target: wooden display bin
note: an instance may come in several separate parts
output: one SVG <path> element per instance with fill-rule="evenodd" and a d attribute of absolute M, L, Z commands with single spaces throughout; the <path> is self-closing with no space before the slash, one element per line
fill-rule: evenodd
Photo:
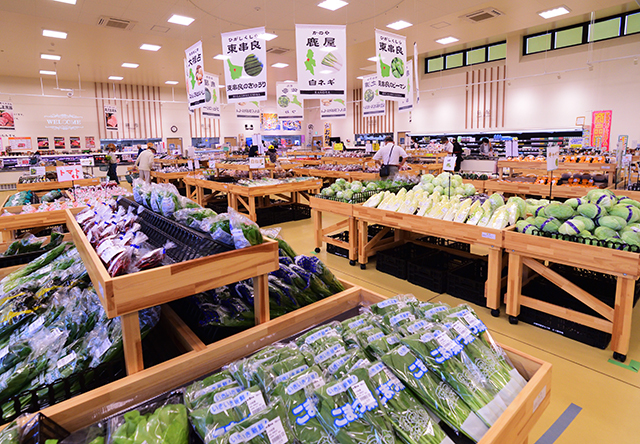
<path fill-rule="evenodd" d="M 44 191 L 69 188 L 75 186 L 86 186 L 99 185 L 101 182 L 100 178 L 88 178 L 86 179 L 81 179 L 72 181 L 58 182 L 57 181 L 51 182 L 27 183 L 20 183 L 16 184 L 17 191 Z"/>
<path fill-rule="evenodd" d="M 582 171 L 590 173 L 601 173 L 608 175 L 608 186 L 611 187 L 614 183 L 617 166 L 616 164 L 598 163 L 580 163 L 560 162 L 558 169 L 554 172 L 554 176 L 559 176 L 563 172 L 578 172 Z M 499 160 L 497 165 L 499 177 L 503 178 L 505 173 L 504 170 L 509 170 L 509 175 L 513 176 L 514 171 L 531 172 L 541 175 L 547 175 L 547 166 L 546 162 L 527 161 L 521 161 Z"/>
<path fill-rule="evenodd" d="M 233 361 L 249 355 L 274 342 L 279 341 L 357 307 L 383 301 L 385 297 L 359 287 L 354 286 L 338 294 L 230 337 L 193 351 L 156 366 L 43 410 L 44 414 L 68 430 L 75 431 L 171 390 L 175 389 L 207 375 Z M 528 440 L 528 435 L 549 404 L 551 392 L 551 364 L 545 362 L 509 347 L 502 346 L 514 365 L 526 380 L 527 384 L 478 444 L 525 444 Z"/>
<path fill-rule="evenodd" d="M 192 171 L 182 172 L 177 172 L 165 173 L 157 171 L 151 171 L 150 174 L 151 177 L 156 179 L 156 182 L 160 184 L 165 183 L 169 183 L 173 180 L 174 181 L 183 181 L 185 177 L 193 173 Z"/>
<path fill-rule="evenodd" d="M 8 207 L 0 209 L 3 213 L 6 211 L 16 215 L 10 216 L 2 216 L 0 219 L 0 242 L 9 242 L 15 239 L 15 230 L 26 229 L 32 229 L 48 227 L 54 225 L 59 225 L 66 224 L 67 220 L 66 214 L 66 210 L 59 210 L 42 212 L 36 213 L 20 214 L 22 210 L 22 206 Z M 75 214 L 85 208 L 75 208 L 68 210 Z M 37 208 L 40 204 L 32 205 Z"/>
<path fill-rule="evenodd" d="M 485 182 L 485 189 L 488 194 L 497 192 L 502 193 L 521 196 L 525 196 L 529 195 L 538 196 L 545 198 L 579 198 L 584 196 L 591 190 L 599 188 L 597 187 L 585 187 L 562 185 L 553 185 L 555 186 L 537 184 L 528 182 L 509 182 L 497 179 L 493 179 Z"/>
<path fill-rule="evenodd" d="M 350 265 L 355 265 L 358 256 L 357 245 L 357 224 L 353 212 L 353 204 L 346 203 L 314 197 L 309 199 L 314 227 L 315 250 L 318 254 L 322 246 L 323 242 L 338 247 L 348 250 L 348 257 L 350 261 Z M 337 214 L 346 218 L 341 221 L 328 227 L 323 227 L 323 213 Z M 349 238 L 348 242 L 335 239 L 329 235 L 344 231 L 346 228 Z"/>
<path fill-rule="evenodd" d="M 219 175 L 220 170 L 228 170 L 245 171 L 249 172 L 249 178 L 253 180 L 253 172 L 259 170 L 266 170 L 270 172 L 270 177 L 273 177 L 273 172 L 276 167 L 272 164 L 266 164 L 264 168 L 260 168 L 258 169 L 254 168 L 250 168 L 250 164 L 245 164 L 223 163 L 217 162 L 215 165 L 215 169 L 217 170 L 216 175 Z"/>
<path fill-rule="evenodd" d="M 463 183 L 466 184 L 473 184 L 476 189 L 477 193 L 484 193 L 485 191 L 485 185 L 487 181 L 483 180 L 465 179 L 463 179 Z"/>

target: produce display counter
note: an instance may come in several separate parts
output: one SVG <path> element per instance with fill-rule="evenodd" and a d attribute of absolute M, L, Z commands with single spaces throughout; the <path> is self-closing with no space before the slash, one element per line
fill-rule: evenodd
<path fill-rule="evenodd" d="M 497 179 L 493 179 L 485 181 L 484 189 L 487 194 L 499 192 L 511 195 L 525 196 L 529 195 L 538 196 L 545 198 L 579 198 L 585 196 L 591 189 L 597 189 L 597 187 L 590 187 L 559 185 L 554 185 L 550 190 L 550 185 L 546 185 L 523 182 L 509 182 Z"/>
<path fill-rule="evenodd" d="M 353 204 L 346 203 L 314 197 L 309 198 L 314 228 L 315 250 L 318 254 L 324 242 L 347 250 L 350 265 L 355 265 L 358 257 L 357 242 L 357 222 L 353 213 Z M 323 213 L 329 213 L 339 215 L 346 218 L 337 223 L 323 228 Z M 330 236 L 346 230 L 348 234 L 348 241 L 339 240 Z"/>
<path fill-rule="evenodd" d="M 636 253 L 514 232 L 506 231 L 504 235 L 504 248 L 509 253 L 508 284 L 506 302 L 506 309 L 510 322 L 515 324 L 520 313 L 520 307 L 524 306 L 602 331 L 612 335 L 611 347 L 615 359 L 624 362 L 629 349 L 635 282 L 640 276 L 640 256 Z M 557 273 L 545 265 L 547 261 L 616 276 L 617 282 L 615 300 L 615 307 L 611 307 Z M 604 319 L 524 296 L 522 292 L 524 267 L 528 268 L 562 289 L 601 315 Z"/>
<path fill-rule="evenodd" d="M 166 173 L 158 171 L 151 171 L 150 176 L 155 179 L 157 183 L 161 184 L 162 183 L 171 183 L 171 181 L 184 181 L 184 178 L 193 173 L 193 171 L 179 172 L 174 172 Z"/>
<path fill-rule="evenodd" d="M 100 178 L 89 178 L 85 179 L 81 179 L 72 181 L 59 182 L 55 181 L 51 182 L 22 183 L 15 184 L 18 192 L 23 191 L 48 191 L 58 189 L 63 189 L 75 186 L 86 186 L 99 185 L 101 182 Z"/>
<path fill-rule="evenodd" d="M 437 153 L 430 153 L 422 150 L 418 150 L 406 149 L 406 154 L 407 152 L 409 158 L 415 158 L 432 159 L 436 162 L 442 163 L 444 160 L 449 154 L 445 152 Z"/>
<path fill-rule="evenodd" d="M 326 154 L 322 151 L 289 151 L 285 153 L 286 158 L 287 157 L 316 157 L 320 158 Z"/>
<path fill-rule="evenodd" d="M 359 158 L 345 157 L 340 157 L 326 156 L 321 159 L 323 164 L 351 165 L 361 165 L 363 167 L 374 162 L 372 157 Z"/>
<path fill-rule="evenodd" d="M 443 163 L 428 163 L 424 164 L 420 163 L 407 163 L 412 170 L 417 172 L 421 174 L 430 174 L 437 175 L 443 172 Z"/>
<path fill-rule="evenodd" d="M 14 207 L 5 207 L 0 210 L 4 213 L 6 211 L 13 214 L 12 216 L 4 216 L 0 217 L 0 242 L 10 242 L 16 239 L 15 234 L 15 230 L 28 229 L 37 229 L 57 225 L 66 224 L 67 220 L 66 215 L 66 210 L 59 210 L 34 213 L 21 214 L 23 206 L 16 206 Z M 70 210 L 73 214 L 76 214 L 85 208 L 74 208 Z M 40 205 L 35 203 L 34 207 L 36 208 Z"/>
<path fill-rule="evenodd" d="M 383 296 L 357 286 L 351 286 L 345 291 L 207 346 L 200 344 L 198 348 L 171 360 L 45 409 L 41 412 L 69 431 L 75 431 L 171 390 L 178 388 L 194 380 L 205 376 L 233 361 L 249 355 L 272 343 L 288 338 L 297 333 L 360 307 L 383 301 Z M 552 365 L 507 346 L 502 346 L 518 371 L 528 382 L 524 388 L 478 444 L 523 444 L 528 442 L 528 435 L 550 403 Z"/>
<path fill-rule="evenodd" d="M 189 160 L 187 159 L 154 159 L 154 163 L 159 163 L 165 165 L 175 165 L 188 164 Z"/>
<path fill-rule="evenodd" d="M 215 165 L 216 173 L 219 177 L 220 170 L 226 170 L 245 171 L 249 172 L 249 178 L 253 180 L 253 172 L 258 169 L 252 168 L 247 164 L 222 163 L 217 162 Z M 260 168 L 260 170 L 268 170 L 270 173 L 270 177 L 273 177 L 273 171 L 275 168 L 275 166 L 271 164 L 267 164 L 264 168 Z"/>
<path fill-rule="evenodd" d="M 554 176 L 557 176 L 563 172 L 582 172 L 606 174 L 608 177 L 608 186 L 610 187 L 614 184 L 616 169 L 616 164 L 606 163 L 580 163 L 560 162 L 558 169 L 554 172 Z M 547 174 L 547 166 L 546 162 L 527 161 L 519 161 L 499 160 L 497 165 L 499 177 L 503 178 L 505 174 L 505 170 L 509 170 L 509 175 L 512 177 L 515 171 L 531 171 L 545 175 Z"/>
<path fill-rule="evenodd" d="M 475 188 L 478 193 L 485 193 L 486 191 L 486 183 L 489 181 L 484 180 L 468 179 L 464 179 L 461 181 L 465 184 L 470 184 L 474 185 Z"/>
<path fill-rule="evenodd" d="M 267 239 L 263 244 L 239 250 L 235 250 L 116 277 L 111 277 L 97 253 L 86 237 L 71 211 L 65 209 L 67 225 L 96 291 L 109 318 L 120 316 L 122 325 L 124 354 L 128 375 L 143 370 L 142 347 L 138 311 L 176 300 L 188 296 L 254 277 L 254 302 L 257 324 L 269 321 L 268 273 L 279 269 L 278 243 Z"/>
<path fill-rule="evenodd" d="M 414 215 L 403 214 L 390 211 L 356 205 L 352 210 L 358 224 L 358 260 L 364 270 L 369 258 L 377 252 L 404 243 L 408 240 L 409 233 L 439 237 L 472 245 L 480 245 L 488 248 L 488 276 L 485 288 L 486 306 L 491 309 L 494 316 L 498 316 L 501 302 L 501 296 L 503 261 L 503 233 L 510 229 L 499 230 L 467 224 L 448 221 Z M 377 224 L 389 228 L 394 228 L 394 238 L 382 239 L 388 229 L 378 233 L 373 239 L 368 240 L 368 224 Z"/>
<path fill-rule="evenodd" d="M 300 176 L 318 177 L 328 179 L 336 179 L 341 178 L 350 182 L 355 181 L 373 181 L 380 180 L 379 173 L 369 173 L 353 171 L 354 172 L 335 171 L 331 171 L 315 169 L 297 168 L 293 168 L 294 173 Z M 408 171 L 404 171 L 401 173 L 408 173 Z"/>

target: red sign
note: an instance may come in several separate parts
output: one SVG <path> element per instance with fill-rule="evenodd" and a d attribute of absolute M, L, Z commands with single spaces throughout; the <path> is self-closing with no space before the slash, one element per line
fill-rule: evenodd
<path fill-rule="evenodd" d="M 84 178 L 82 167 L 78 165 L 72 165 L 70 166 L 61 166 L 56 168 L 58 181 L 60 182 L 78 180 Z"/>
<path fill-rule="evenodd" d="M 592 117 L 591 142 L 591 147 L 601 147 L 604 151 L 608 151 L 610 147 L 610 135 L 612 119 L 612 110 L 608 110 L 606 111 L 597 111 L 593 112 Z"/>

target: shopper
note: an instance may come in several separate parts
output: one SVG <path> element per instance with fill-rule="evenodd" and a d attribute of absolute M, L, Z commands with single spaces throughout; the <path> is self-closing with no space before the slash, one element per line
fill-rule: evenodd
<path fill-rule="evenodd" d="M 269 145 L 269 147 L 267 153 L 268 156 L 271 163 L 275 164 L 277 160 L 277 154 L 276 149 L 273 145 Z"/>
<path fill-rule="evenodd" d="M 441 144 L 443 147 L 445 152 L 451 155 L 453 155 L 453 150 L 454 146 L 450 140 L 445 136 L 442 136 L 440 140 Z"/>
<path fill-rule="evenodd" d="M 384 139 L 385 145 L 374 155 L 373 159 L 377 164 L 381 166 L 381 178 L 392 181 L 394 180 L 400 169 L 404 164 L 406 162 L 407 154 L 403 148 L 394 143 L 393 137 L 389 136 Z M 383 166 L 388 166 L 388 176 L 383 176 L 384 170 Z"/>
<path fill-rule="evenodd" d="M 118 160 L 116 153 L 116 146 L 113 144 L 108 144 L 108 154 L 107 158 L 108 162 L 108 169 L 107 176 L 110 182 L 115 182 L 118 184 L 120 183 L 117 172 Z"/>
<path fill-rule="evenodd" d="M 248 157 L 255 157 L 259 154 L 258 153 L 259 150 L 257 145 L 252 145 L 249 149 L 248 153 Z"/>
<path fill-rule="evenodd" d="M 137 157 L 135 165 L 138 168 L 140 177 L 145 183 L 150 183 L 150 172 L 152 168 L 156 152 L 155 148 L 152 146 L 150 146 Z"/>
<path fill-rule="evenodd" d="M 316 149 L 318 150 L 322 150 L 322 146 L 321 141 L 316 141 Z"/>
<path fill-rule="evenodd" d="M 488 156 L 492 156 L 493 154 L 493 149 L 491 144 L 488 138 L 485 137 L 481 139 L 480 144 L 480 153 L 483 155 Z"/>
<path fill-rule="evenodd" d="M 455 172 L 459 172 L 461 168 L 461 163 L 463 159 L 463 149 L 461 145 L 458 141 L 459 140 L 454 140 L 452 144 L 453 144 L 453 149 L 452 154 L 456 157 Z"/>

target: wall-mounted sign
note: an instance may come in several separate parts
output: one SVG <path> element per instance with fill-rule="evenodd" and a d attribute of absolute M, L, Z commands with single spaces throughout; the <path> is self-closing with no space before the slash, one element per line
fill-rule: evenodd
<path fill-rule="evenodd" d="M 9 137 L 9 144 L 12 151 L 31 151 L 32 147 L 31 138 L 29 137 Z"/>
<path fill-rule="evenodd" d="M 70 148 L 73 149 L 80 149 L 81 147 L 80 137 L 70 137 Z"/>
<path fill-rule="evenodd" d="M 39 149 L 45 150 L 49 149 L 50 145 L 49 144 L 49 138 L 47 137 L 37 137 L 38 150 Z"/>
<path fill-rule="evenodd" d="M 57 149 L 64 149 L 66 148 L 65 137 L 54 137 L 54 147 Z"/>
<path fill-rule="evenodd" d="M 0 102 L 0 130 L 15 130 L 14 114 L 12 102 Z"/>
<path fill-rule="evenodd" d="M 95 137 L 93 136 L 86 136 L 85 139 L 85 148 L 88 149 L 94 149 L 95 147 Z"/>
<path fill-rule="evenodd" d="M 51 115 L 44 116 L 45 122 L 45 128 L 57 130 L 61 130 L 65 131 L 70 130 L 75 130 L 84 128 L 82 121 L 84 117 L 71 114 L 53 114 Z"/>
<path fill-rule="evenodd" d="M 57 177 L 58 181 L 61 182 L 68 181 L 79 180 L 84 178 L 84 174 L 81 166 L 77 165 L 72 165 L 68 166 L 62 166 L 56 167 Z"/>
<path fill-rule="evenodd" d="M 117 108 L 115 105 L 105 105 L 104 107 L 106 127 L 107 131 L 117 131 L 119 127 L 118 125 Z"/>

